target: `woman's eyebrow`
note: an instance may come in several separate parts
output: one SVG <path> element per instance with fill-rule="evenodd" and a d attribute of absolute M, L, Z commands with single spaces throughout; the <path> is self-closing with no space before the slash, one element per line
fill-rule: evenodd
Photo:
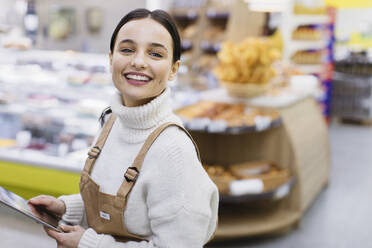
<path fill-rule="evenodd" d="M 166 50 L 167 53 L 168 51 L 165 46 L 159 43 L 152 43 L 149 45 L 156 47 L 160 47 Z"/>
<path fill-rule="evenodd" d="M 121 40 L 119 44 L 124 43 L 129 43 L 134 44 L 136 43 L 132 40 L 130 39 L 123 39 L 125 40 Z"/>

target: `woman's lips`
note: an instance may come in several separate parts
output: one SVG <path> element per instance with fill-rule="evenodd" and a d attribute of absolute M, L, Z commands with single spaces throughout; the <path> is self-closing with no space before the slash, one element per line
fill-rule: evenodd
<path fill-rule="evenodd" d="M 136 86 L 140 86 L 145 85 L 151 82 L 152 80 L 147 81 L 143 81 L 131 79 L 127 79 L 126 77 L 126 81 L 130 84 Z"/>
<path fill-rule="evenodd" d="M 145 74 L 137 72 L 129 72 L 131 73 L 127 73 L 123 76 L 125 77 L 127 82 L 132 85 L 139 86 L 147 84 L 152 81 L 152 78 L 148 76 Z"/>

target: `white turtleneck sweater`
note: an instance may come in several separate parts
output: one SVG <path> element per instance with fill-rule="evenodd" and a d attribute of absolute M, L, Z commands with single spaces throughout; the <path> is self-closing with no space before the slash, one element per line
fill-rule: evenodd
<path fill-rule="evenodd" d="M 218 193 L 217 188 L 202 167 L 193 144 L 189 137 L 177 127 L 171 126 L 162 132 L 150 148 L 146 156 L 139 176 L 129 196 L 126 210 L 124 212 L 124 223 L 130 233 L 143 236 L 149 241 L 136 242 L 132 241 L 123 243 L 117 241 L 110 235 L 97 234 L 91 227 L 87 229 L 80 240 L 78 248 L 108 248 L 112 247 L 133 248 L 167 247 L 178 248 L 200 248 L 210 239 L 216 227 L 218 207 Z M 151 132 L 164 123 L 169 122 L 181 123 L 180 119 L 172 112 L 169 100 L 171 91 L 168 87 L 161 95 L 144 105 L 137 107 L 126 107 L 122 105 L 121 96 L 116 93 L 111 102 L 112 112 L 118 116 L 115 122 L 99 157 L 96 162 L 91 175 L 93 180 L 99 184 L 102 192 L 115 195 L 123 180 L 123 173 L 132 164 L 140 149 Z M 73 195 L 59 197 L 66 203 L 66 212 L 62 219 L 73 224 L 81 224 L 84 216 L 84 204 L 81 195 Z"/>

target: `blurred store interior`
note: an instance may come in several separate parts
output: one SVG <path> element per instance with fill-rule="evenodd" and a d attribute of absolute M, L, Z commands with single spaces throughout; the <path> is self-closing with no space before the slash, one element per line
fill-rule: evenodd
<path fill-rule="evenodd" d="M 59 196 L 79 192 L 79 177 L 88 150 L 99 128 L 98 118 L 108 105 L 108 100 L 114 92 L 109 66 L 109 47 L 111 35 L 118 21 L 127 13 L 135 8 L 162 9 L 170 12 L 178 27 L 182 41 L 181 65 L 176 79 L 169 83 L 172 93 L 172 105 L 175 113 L 181 117 L 200 149 L 203 166 L 218 188 L 220 194 L 219 221 L 216 236 L 206 247 L 260 247 L 269 248 L 312 247 L 327 248 L 372 247 L 372 217 L 370 213 L 372 185 L 372 6 L 372 0 L 124 0 L 80 0 L 0 0 L 0 186 L 12 191 L 27 199 L 40 194 Z M 44 233 L 42 227 L 13 210 L 0 205 L 0 243 L 2 248 L 25 247 L 55 247 L 55 242 Z"/>

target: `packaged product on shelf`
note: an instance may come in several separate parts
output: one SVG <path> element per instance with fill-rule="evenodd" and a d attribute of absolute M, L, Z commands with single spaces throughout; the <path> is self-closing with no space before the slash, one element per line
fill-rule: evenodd
<path fill-rule="evenodd" d="M 195 21 L 199 16 L 199 12 L 198 8 L 190 8 L 184 7 L 186 8 L 179 8 L 173 9 L 172 14 L 172 15 L 178 24 L 181 22 L 191 23 Z"/>
<path fill-rule="evenodd" d="M 326 10 L 326 6 L 324 5 L 323 1 L 315 1 L 313 2 L 307 1 L 308 4 L 307 5 L 300 3 L 297 1 L 294 5 L 293 9 L 293 13 L 299 15 L 324 15 L 327 13 Z"/>
<path fill-rule="evenodd" d="M 184 29 L 180 30 L 180 35 L 182 40 L 186 39 L 189 40 L 193 39 L 194 37 L 197 33 L 197 28 L 195 24 L 192 24 L 188 26 Z"/>
<path fill-rule="evenodd" d="M 207 10 L 207 14 L 208 18 L 213 19 L 226 19 L 229 17 L 231 5 L 231 1 L 229 0 L 211 0 L 210 2 L 209 0 L 209 5 Z"/>
<path fill-rule="evenodd" d="M 222 166 L 218 165 L 203 165 L 204 169 L 205 169 L 209 176 L 214 182 L 217 186 L 220 193 L 226 195 L 230 194 L 230 183 L 236 179 L 231 173 Z"/>
<path fill-rule="evenodd" d="M 184 1 L 178 0 L 173 2 L 171 13 L 175 21 L 177 26 L 181 29 L 183 29 L 190 25 L 194 24 L 198 19 L 200 15 L 200 10 L 202 5 L 202 1 Z"/>
<path fill-rule="evenodd" d="M 67 79 L 66 79 L 69 84 L 76 86 L 82 85 L 88 83 L 89 79 L 89 73 L 85 71 L 74 71 L 68 74 Z"/>
<path fill-rule="evenodd" d="M 182 56 L 183 57 L 182 64 L 187 67 L 187 74 L 179 73 L 177 81 L 181 83 L 184 87 L 198 91 L 202 91 L 218 87 L 217 79 L 212 70 L 217 64 L 216 54 L 220 49 L 221 43 L 224 39 L 225 31 L 230 12 L 231 1 L 220 0 L 208 1 L 201 0 L 191 1 L 178 0 L 173 2 L 171 13 L 175 20 L 180 32 Z"/>
<path fill-rule="evenodd" d="M 224 38 L 224 28 L 220 26 L 213 26 L 209 28 L 208 29 L 207 31 L 206 29 L 203 35 L 203 40 L 209 41 L 209 43 L 214 43 L 221 42 Z"/>
<path fill-rule="evenodd" d="M 31 48 L 32 46 L 32 41 L 30 38 L 26 37 L 18 37 L 14 36 L 14 37 L 9 35 L 8 37 L 4 37 L 2 40 L 2 44 L 1 45 L 5 48 L 7 48 L 19 50 L 27 50 Z"/>
<path fill-rule="evenodd" d="M 303 26 L 298 26 L 292 33 L 292 38 L 293 40 L 312 41 L 317 41 L 322 39 L 322 33 L 320 29 L 319 30 L 318 25 L 301 25 Z"/>
<path fill-rule="evenodd" d="M 323 50 L 302 50 L 295 52 L 291 57 L 291 59 L 294 63 L 299 64 L 320 64 L 323 62 L 324 52 Z"/>
<path fill-rule="evenodd" d="M 191 50 L 193 47 L 193 40 L 196 34 L 197 30 L 195 23 L 185 27 L 179 27 L 179 31 L 181 40 L 181 44 L 182 52 Z"/>
<path fill-rule="evenodd" d="M 231 170 L 232 175 L 239 179 L 259 179 L 263 181 L 264 186 L 263 191 L 267 191 L 275 189 L 279 186 L 287 182 L 290 176 L 288 171 L 280 168 L 276 165 L 267 161 L 259 161 L 257 162 L 251 162 L 239 164 L 230 167 L 230 172 Z"/>
<path fill-rule="evenodd" d="M 111 76 L 109 73 L 105 72 L 95 72 L 97 73 L 93 73 L 90 75 L 89 82 L 90 83 L 94 85 L 101 86 L 111 85 L 112 81 Z"/>
<path fill-rule="evenodd" d="M 265 196 L 268 198 L 275 196 L 274 192 L 282 186 L 290 184 L 292 181 L 289 171 L 287 169 L 283 169 L 271 162 L 267 161 L 258 161 L 254 162 L 248 162 L 240 164 L 226 166 L 216 165 L 204 165 L 204 167 L 210 177 L 216 184 L 222 197 L 221 199 L 232 200 L 234 196 L 238 199 L 243 196 L 247 197 L 246 199 L 256 200 Z M 274 194 L 267 194 L 270 192 Z"/>

